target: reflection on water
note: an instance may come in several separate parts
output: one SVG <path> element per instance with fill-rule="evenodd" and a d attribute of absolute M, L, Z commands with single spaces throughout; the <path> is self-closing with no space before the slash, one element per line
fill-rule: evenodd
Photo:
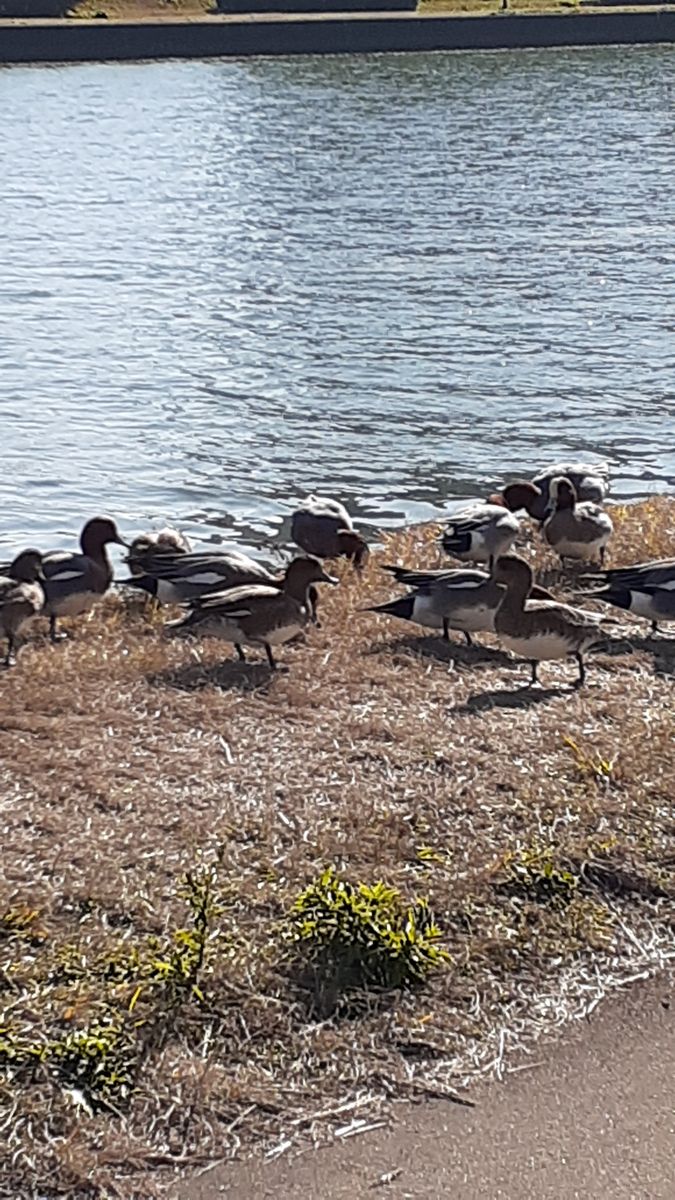
<path fill-rule="evenodd" d="M 633 496 L 672 487 L 675 476 L 671 413 L 675 402 L 675 197 L 670 48 L 649 48 L 8 69 L 0 73 L 1 148 L 0 399 L 4 448 L 0 541 L 68 543 L 86 515 L 108 509 L 130 530 L 171 518 L 197 537 L 263 545 L 282 536 L 280 521 L 300 493 L 319 489 L 342 497 L 369 527 L 438 515 L 452 499 L 483 494 L 501 479 L 568 455 L 599 454 L 613 462 L 617 493 Z"/>

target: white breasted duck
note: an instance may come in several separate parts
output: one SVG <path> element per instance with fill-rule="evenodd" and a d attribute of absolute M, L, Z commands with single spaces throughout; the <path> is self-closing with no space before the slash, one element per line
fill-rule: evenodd
<path fill-rule="evenodd" d="M 356 569 L 362 569 L 369 552 L 367 541 L 354 529 L 352 520 L 344 505 L 331 498 L 309 495 L 301 503 L 291 517 L 291 539 L 306 553 L 321 559 L 344 557 L 352 561 Z"/>
<path fill-rule="evenodd" d="M 43 555 L 42 568 L 45 578 L 44 586 L 45 598 L 44 612 L 49 616 L 51 641 L 56 642 L 67 635 L 56 632 L 57 617 L 76 616 L 88 611 L 93 605 L 108 589 L 112 581 L 113 571 L 106 549 L 109 544 L 127 545 L 110 518 L 98 517 L 87 522 L 82 531 L 80 539 L 81 552 L 55 551 Z"/>
<path fill-rule="evenodd" d="M 574 687 L 581 687 L 585 681 L 584 653 L 602 639 L 601 616 L 554 601 L 528 599 L 533 582 L 533 572 L 529 564 L 519 557 L 510 556 L 499 559 L 495 567 L 495 581 L 505 587 L 495 618 L 495 631 L 504 645 L 520 657 L 529 661 L 532 669 L 531 684 L 538 681 L 537 669 L 540 661 L 557 660 L 572 656 L 578 661 L 579 674 Z"/>
<path fill-rule="evenodd" d="M 460 512 L 449 521 L 441 538 L 441 543 L 445 552 L 461 561 L 493 563 L 496 558 L 510 551 L 520 530 L 519 519 L 513 514 L 520 510 L 529 511 L 529 507 L 539 495 L 538 489 L 529 482 L 510 484 L 501 494 L 491 496 L 487 502 L 475 504 Z"/>
<path fill-rule="evenodd" d="M 598 590 L 582 593 L 588 596 L 637 615 L 651 621 L 651 632 L 657 632 L 661 621 L 675 621 L 675 559 L 664 559 L 596 573 L 581 581 L 598 586 Z"/>
<path fill-rule="evenodd" d="M 0 576 L 0 632 L 7 640 L 7 651 L 3 666 L 8 667 L 15 665 L 18 634 L 27 621 L 41 612 L 45 601 L 43 586 L 42 554 L 39 550 L 27 549 L 22 552 L 10 563 L 6 573 Z"/>
<path fill-rule="evenodd" d="M 576 491 L 569 479 L 561 477 L 551 480 L 549 513 L 542 524 L 544 538 L 562 559 L 568 558 L 584 561 L 593 561 L 597 556 L 601 565 L 604 561 L 605 549 L 613 532 L 613 523 L 607 512 L 592 502 L 578 502 Z"/>
<path fill-rule="evenodd" d="M 442 629 L 447 641 L 451 629 L 463 632 L 469 645 L 473 644 L 471 634 L 478 632 L 493 632 L 496 612 L 503 595 L 503 589 L 495 581 L 494 576 L 478 569 L 463 569 L 448 571 L 418 571 L 396 566 L 386 566 L 382 568 L 391 573 L 397 581 L 413 589 L 407 595 L 381 605 L 374 606 L 366 610 L 410 621 L 432 629 Z M 553 597 L 543 589 L 533 586 L 531 595 L 543 599 Z"/>
<path fill-rule="evenodd" d="M 132 575 L 144 575 L 144 562 L 146 558 L 159 555 L 182 555 L 190 553 L 192 548 L 186 536 L 179 531 L 169 527 L 165 527 L 157 531 L 148 532 L 135 537 L 130 544 L 127 560 Z"/>
<path fill-rule="evenodd" d="M 204 596 L 194 601 L 187 616 L 166 626 L 169 631 L 218 638 L 234 644 L 240 659 L 245 660 L 243 645 L 264 646 L 270 668 L 277 669 L 271 647 L 290 641 L 305 627 L 310 619 L 308 592 L 311 585 L 318 583 L 337 584 L 337 580 L 325 573 L 318 559 L 310 557 L 300 557 L 292 561 L 286 569 L 283 588 L 255 583 L 232 588 L 222 592 Z"/>

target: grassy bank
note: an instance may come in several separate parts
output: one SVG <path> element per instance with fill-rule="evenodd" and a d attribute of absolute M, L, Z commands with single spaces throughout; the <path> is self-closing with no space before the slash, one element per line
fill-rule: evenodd
<path fill-rule="evenodd" d="M 162 1167 L 191 1168 L 256 1144 L 281 1147 L 369 1116 L 391 1097 L 443 1094 L 500 1059 L 514 1041 L 530 1039 L 621 977 L 655 963 L 675 924 L 673 641 L 647 638 L 645 623 L 622 622 L 607 647 L 590 658 L 588 687 L 571 693 L 572 665 L 545 664 L 541 690 L 522 691 L 529 672 L 485 637 L 480 648 L 449 646 L 417 629 L 358 611 L 396 592 L 377 563 L 438 564 L 433 526 L 392 535 L 360 579 L 343 566 L 341 586 L 323 597 L 322 627 L 279 654 L 288 670 L 272 678 L 263 662 L 235 663 L 221 643 L 168 640 L 143 604 L 108 598 L 89 621 L 73 624 L 73 641 L 53 649 L 36 638 L 0 682 L 5 883 L 0 894 L 0 1090 L 5 1194 L 140 1197 L 161 1188 Z M 305 918 L 289 916 L 300 893 L 329 866 L 354 886 L 383 880 L 401 895 L 389 899 L 394 924 L 416 926 L 417 982 L 405 989 L 353 990 L 361 965 L 376 962 L 380 985 L 393 984 L 400 964 L 370 908 L 363 946 L 347 965 L 320 948 L 320 933 L 342 921 L 336 900 L 305 897 Z M 675 502 L 663 499 L 616 510 L 615 565 L 671 553 Z M 522 548 L 548 582 L 560 582 L 548 552 L 528 538 Z M 427 898 L 440 935 L 429 932 L 420 898 Z M 364 914 L 358 898 L 348 915 L 354 930 Z"/>
<path fill-rule="evenodd" d="M 69 10 L 72 17 L 84 19 L 105 15 L 109 20 L 150 20 L 154 21 L 183 19 L 192 20 L 217 15 L 217 10 L 211 0 L 83 0 Z M 419 6 L 419 12 L 452 15 L 488 15 L 502 10 L 501 0 L 422 0 Z M 577 0 L 508 0 L 509 12 L 533 15 L 540 13 L 558 13 L 577 9 L 582 13 L 588 9 L 581 8 Z M 623 7 L 627 11 L 637 11 L 628 3 Z"/>

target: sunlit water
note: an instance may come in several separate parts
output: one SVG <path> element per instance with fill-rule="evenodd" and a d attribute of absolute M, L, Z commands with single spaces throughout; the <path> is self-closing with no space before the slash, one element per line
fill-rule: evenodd
<path fill-rule="evenodd" d="M 284 538 L 281 522 L 299 495 L 315 489 L 343 498 L 369 529 L 440 515 L 453 502 L 560 457 L 597 454 L 612 461 L 617 496 L 671 490 L 675 481 L 675 194 L 672 48 L 651 48 L 17 68 L 0 70 L 0 413 L 2 436 L 0 543 L 69 544 L 87 516 L 110 511 L 127 532 L 170 520 L 200 538 L 263 547 Z"/>

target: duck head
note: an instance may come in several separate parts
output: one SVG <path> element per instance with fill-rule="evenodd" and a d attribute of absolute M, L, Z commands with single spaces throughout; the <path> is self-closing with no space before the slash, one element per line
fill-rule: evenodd
<path fill-rule="evenodd" d="M 365 564 L 369 554 L 369 548 L 367 543 L 361 534 L 353 530 L 341 530 L 338 534 L 339 553 L 341 557 L 344 557 L 352 561 L 355 568 L 361 570 Z"/>
<path fill-rule="evenodd" d="M 294 597 L 304 602 L 309 588 L 312 584 L 321 583 L 336 585 L 339 581 L 326 573 L 319 560 L 311 556 L 301 556 L 293 560 L 286 569 L 285 575 L 284 590 Z"/>
<path fill-rule="evenodd" d="M 551 480 L 549 492 L 549 503 L 547 513 L 548 516 L 553 511 L 563 509 L 573 509 L 577 501 L 577 494 L 573 485 L 570 480 L 562 476 L 558 476 Z"/>
<path fill-rule="evenodd" d="M 515 512 L 521 510 L 531 513 L 537 505 L 537 501 L 542 497 L 541 489 L 531 482 L 525 481 L 516 481 L 506 486 L 500 495 L 490 498 L 491 503 L 500 503 L 510 511 Z"/>
<path fill-rule="evenodd" d="M 99 517 L 89 520 L 83 528 L 80 540 L 82 551 L 86 556 L 99 557 L 105 546 L 112 543 L 127 546 L 127 544 L 121 536 L 114 521 L 105 517 Z"/>
<path fill-rule="evenodd" d="M 495 582 L 515 591 L 527 594 L 532 587 L 534 575 L 530 564 L 518 556 L 514 555 L 507 555 L 499 558 L 494 565 L 493 576 Z"/>

